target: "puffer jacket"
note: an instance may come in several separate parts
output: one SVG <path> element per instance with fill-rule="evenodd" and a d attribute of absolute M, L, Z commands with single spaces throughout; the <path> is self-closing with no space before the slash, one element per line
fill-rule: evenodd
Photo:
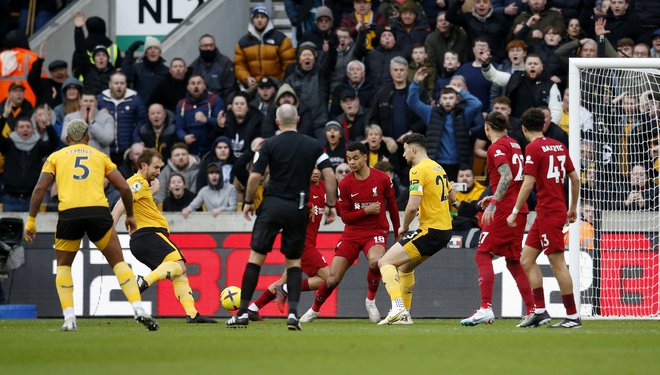
<path fill-rule="evenodd" d="M 248 28 L 248 34 L 242 37 L 235 47 L 234 65 L 236 77 L 243 85 L 247 86 L 247 78 L 252 77 L 259 81 L 262 77 L 267 76 L 276 77 L 282 80 L 285 69 L 288 65 L 296 61 L 296 51 L 292 44 L 291 40 L 282 33 L 274 29 L 273 25 L 270 21 L 263 33 L 259 34 L 251 23 Z"/>
<path fill-rule="evenodd" d="M 189 94 L 177 104 L 176 117 L 176 122 L 177 136 L 181 142 L 187 134 L 192 134 L 196 136 L 196 141 L 188 145 L 190 153 L 200 156 L 209 151 L 212 141 L 210 134 L 213 128 L 217 126 L 217 118 L 219 114 L 225 107 L 223 100 L 218 96 L 207 91 L 203 97 L 199 100 L 193 100 Z M 194 115 L 198 112 L 202 112 L 208 120 L 203 123 L 196 120 Z"/>
<path fill-rule="evenodd" d="M 159 135 L 155 134 L 153 127 L 149 121 L 148 121 L 140 126 L 137 131 L 140 139 L 147 148 L 154 148 L 163 155 L 163 160 L 168 160 L 170 156 L 170 150 L 174 143 L 178 142 L 176 131 L 175 115 L 171 111 L 167 110 L 167 116 L 164 127 Z"/>
<path fill-rule="evenodd" d="M 147 112 L 143 101 L 133 89 L 127 89 L 123 99 L 114 99 L 111 95 L 109 89 L 105 89 L 97 98 L 99 110 L 106 109 L 111 116 L 113 116 L 115 123 L 115 139 L 110 146 L 110 153 L 113 154 L 123 155 L 124 151 L 130 147 L 134 143 L 140 141 L 135 130 L 139 126 L 147 121 Z"/>

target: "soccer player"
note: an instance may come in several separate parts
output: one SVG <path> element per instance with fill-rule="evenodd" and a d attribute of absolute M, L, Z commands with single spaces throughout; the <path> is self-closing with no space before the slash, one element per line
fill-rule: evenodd
<path fill-rule="evenodd" d="M 549 327 L 554 328 L 581 328 L 581 321 L 577 312 L 573 290 L 573 283 L 564 258 L 563 228 L 565 224 L 574 222 L 577 217 L 576 210 L 579 192 L 579 178 L 564 144 L 543 136 L 544 113 L 539 109 L 531 108 L 522 113 L 521 120 L 524 135 L 530 142 L 526 149 L 526 156 L 524 170 L 524 179 L 514 207 L 507 219 L 508 226 L 515 227 L 522 224 L 518 223 L 517 216 L 523 208 L 532 189 L 536 186 L 537 194 L 536 219 L 529 232 L 522 251 L 521 262 L 530 282 L 535 302 L 535 310 L 518 326 L 523 328 L 534 327 L 548 323 L 551 319 L 545 307 L 542 272 L 536 261 L 542 250 L 547 255 L 553 272 L 558 283 L 566 311 L 567 318 Z M 571 183 L 571 199 L 568 211 L 565 210 L 564 183 L 567 174 Z"/>
<path fill-rule="evenodd" d="M 169 240 L 169 227 L 166 219 L 158 209 L 153 198 L 153 193 L 158 191 L 158 177 L 163 166 L 162 156 L 152 147 L 144 150 L 137 160 L 139 171 L 129 178 L 127 182 L 133 195 L 133 204 L 137 229 L 130 233 L 130 249 L 136 259 L 149 267 L 153 271 L 144 277 L 137 275 L 137 283 L 141 294 L 157 281 L 168 279 L 172 282 L 175 295 L 186 312 L 188 323 L 217 323 L 217 321 L 199 314 L 195 307 L 195 303 L 186 273 L 185 259 L 176 245 Z M 115 204 L 112 213 L 113 219 L 116 224 L 125 210 L 124 202 L 120 201 Z"/>
<path fill-rule="evenodd" d="M 485 120 L 485 133 L 491 144 L 487 151 L 487 167 L 491 190 L 495 194 L 483 198 L 478 204 L 486 210 L 482 217 L 482 230 L 478 247 L 475 256 L 478 271 L 481 296 L 481 306 L 468 318 L 461 320 L 461 325 L 472 326 L 482 323 L 492 323 L 494 319 L 492 308 L 492 299 L 494 280 L 492 261 L 494 256 L 505 256 L 507 268 L 514 278 L 526 307 L 526 316 L 533 312 L 534 302 L 527 276 L 520 263 L 522 244 L 528 209 L 525 203 L 517 218 L 517 225 L 513 230 L 507 226 L 506 219 L 511 212 L 517 198 L 523 178 L 524 159 L 519 143 L 507 135 L 509 125 L 505 115 L 496 111 L 490 113 Z"/>
<path fill-rule="evenodd" d="M 302 280 L 301 291 L 317 290 L 330 275 L 330 269 L 326 261 L 316 247 L 316 243 L 321 221 L 324 213 L 324 208 L 326 203 L 325 194 L 325 189 L 320 182 L 321 171 L 316 167 L 311 174 L 309 198 L 307 205 L 309 212 L 309 222 L 307 228 L 305 243 L 301 259 L 301 269 L 309 277 Z M 284 312 L 284 303 L 287 297 L 288 291 L 286 283 L 286 271 L 279 280 L 271 284 L 248 308 L 248 315 L 250 320 L 255 321 L 259 321 L 263 319 L 259 316 L 259 309 L 266 305 L 275 299 L 281 312 Z M 326 224 L 330 224 L 333 220 L 326 220 Z"/>
<path fill-rule="evenodd" d="M 58 188 L 59 196 L 59 216 L 55 236 L 55 244 L 57 267 L 55 282 L 65 321 L 60 331 L 77 331 L 77 323 L 73 306 L 73 281 L 71 273 L 71 266 L 79 248 L 81 239 L 85 234 L 101 251 L 112 268 L 125 295 L 132 306 L 135 319 L 151 331 L 158 330 L 158 323 L 144 309 L 135 276 L 128 264 L 124 261 L 122 251 L 109 209 L 108 201 L 104 193 L 104 176 L 119 190 L 127 212 L 125 224 L 132 233 L 136 228 L 130 189 L 107 155 L 88 145 L 89 139 L 88 126 L 83 120 L 74 120 L 68 123 L 67 140 L 70 145 L 50 155 L 44 164 L 38 181 L 32 194 L 28 219 L 25 228 L 25 238 L 28 243 L 32 242 L 36 235 L 36 216 L 44 196 L 51 183 L 55 180 Z"/>
<path fill-rule="evenodd" d="M 380 319 L 380 314 L 374 302 L 381 279 L 381 275 L 378 268 L 378 262 L 384 255 L 389 226 L 385 210 L 389 211 L 394 233 L 398 233 L 399 225 L 399 216 L 392 181 L 386 173 L 369 167 L 367 163 L 369 151 L 364 143 L 354 142 L 347 147 L 346 157 L 352 172 L 347 175 L 339 184 L 338 192 L 339 213 L 345 226 L 337 246 L 331 267 L 330 276 L 317 292 L 313 306 L 299 319 L 303 323 L 311 322 L 318 317 L 321 306 L 339 284 L 347 270 L 359 256 L 360 252 L 364 252 L 369 264 L 367 277 L 368 291 L 365 304 L 370 320 L 377 323 Z"/>
<path fill-rule="evenodd" d="M 426 138 L 422 135 L 414 132 L 405 138 L 403 156 L 412 167 L 409 173 L 410 184 L 409 191 L 409 199 L 404 213 L 403 222 L 398 232 L 400 236 L 409 231 L 409 226 L 419 211 L 419 228 L 393 245 L 378 262 L 384 283 L 391 299 L 392 307 L 386 318 L 379 322 L 378 325 L 393 324 L 413 324 L 409 312 L 411 304 L 414 281 L 413 270 L 431 256 L 446 246 L 452 235 L 452 219 L 448 205 L 456 201 L 456 194 L 449 183 L 445 170 L 437 163 L 428 157 L 426 149 Z"/>
<path fill-rule="evenodd" d="M 289 104 L 283 104 L 276 110 L 276 120 L 280 133 L 276 136 L 269 138 L 255 155 L 252 170 L 247 184 L 243 209 L 244 218 L 249 221 L 253 210 L 254 198 L 259 181 L 268 167 L 270 172 L 270 181 L 264 193 L 264 200 L 258 211 L 253 230 L 250 254 L 243 277 L 239 311 L 226 322 L 226 326 L 231 328 L 248 327 L 248 308 L 259 278 L 260 270 L 267 254 L 271 251 L 276 235 L 282 230 L 281 252 L 286 256 L 289 308 L 287 326 L 289 330 L 301 330 L 297 315 L 302 279 L 301 262 L 300 258 L 304 248 L 307 224 L 309 219 L 307 205 L 309 194 L 309 179 L 316 164 L 320 169 L 325 181 L 326 202 L 325 212 L 327 220 L 333 220 L 336 215 L 335 203 L 336 197 L 336 183 L 330 160 L 317 141 L 296 131 L 299 118 L 296 107 Z"/>

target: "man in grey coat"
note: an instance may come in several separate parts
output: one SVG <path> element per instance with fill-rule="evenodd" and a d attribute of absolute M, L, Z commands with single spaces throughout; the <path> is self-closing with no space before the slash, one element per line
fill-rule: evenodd
<path fill-rule="evenodd" d="M 60 137 L 61 141 L 66 143 L 67 128 L 70 121 L 77 119 L 83 119 L 88 125 L 90 138 L 89 145 L 98 149 L 109 156 L 110 152 L 110 144 L 114 141 L 115 127 L 115 123 L 113 117 L 105 111 L 98 111 L 96 95 L 93 91 L 83 91 L 80 101 L 80 111 L 70 113 L 65 116 Z"/>

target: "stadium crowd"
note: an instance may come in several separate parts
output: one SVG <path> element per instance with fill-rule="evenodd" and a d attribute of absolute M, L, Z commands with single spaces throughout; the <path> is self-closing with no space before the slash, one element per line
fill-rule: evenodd
<path fill-rule="evenodd" d="M 547 116 L 543 134 L 568 145 L 568 57 L 660 57 L 660 2 L 639 0 L 373 0 L 283 1 L 293 26 L 292 39 L 274 28 L 270 9 L 261 4 L 252 8 L 245 35 L 236 42 L 233 59 L 220 53 L 211 30 L 199 30 L 199 55 L 163 60 L 160 41 L 152 36 L 136 42 L 123 52 L 107 34 L 106 22 L 102 18 L 75 14 L 72 61 L 48 60 L 43 47 L 32 49 L 22 29 L 6 30 L 0 55 L 0 130 L 0 190 L 3 211 L 26 211 L 44 158 L 65 144 L 67 122 L 81 118 L 89 124 L 91 144 L 110 156 L 126 179 L 138 171 L 137 159 L 144 148 L 155 148 L 163 154 L 165 164 L 156 198 L 164 211 L 179 211 L 185 218 L 193 211 L 240 211 L 252 157 L 269 137 L 276 135 L 275 110 L 285 103 L 296 105 L 300 118 L 298 131 L 316 139 L 325 147 L 339 178 L 348 168 L 344 163 L 347 143 L 362 140 L 369 149 L 368 165 L 386 171 L 393 179 L 400 210 L 406 206 L 409 168 L 402 156 L 404 138 L 413 131 L 427 135 L 429 156 L 444 167 L 451 181 L 459 183 L 459 206 L 453 209 L 455 230 L 479 228 L 478 198 L 491 194 L 482 182 L 487 141 L 483 120 L 492 109 L 504 113 L 512 127 L 509 134 L 525 148 L 519 117 L 527 108 L 540 107 Z M 616 193 L 623 208 L 642 210 L 658 207 L 658 119 L 660 111 L 660 91 L 631 95 L 622 82 L 611 80 L 586 92 L 581 111 L 583 185 L 602 184 L 606 177 L 596 175 L 596 162 L 606 166 L 607 180 L 615 183 L 583 190 L 587 209 L 599 209 L 605 200 L 591 192 Z M 44 209 L 57 210 L 57 186 L 51 188 Z M 112 206 L 120 197 L 109 183 L 106 192 Z M 268 179 L 266 175 L 257 194 L 257 203 Z M 605 104 L 611 107 L 605 112 L 596 106 Z"/>

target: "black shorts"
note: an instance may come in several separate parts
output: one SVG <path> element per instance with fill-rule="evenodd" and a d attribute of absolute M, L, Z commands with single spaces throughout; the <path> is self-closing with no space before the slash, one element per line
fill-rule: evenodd
<path fill-rule="evenodd" d="M 275 197 L 266 197 L 263 203 L 257 211 L 257 215 L 252 234 L 251 245 L 251 249 L 261 254 L 266 254 L 271 251 L 275 238 L 280 231 L 282 231 L 281 251 L 287 259 L 300 259 L 304 247 L 306 236 L 306 230 L 308 222 L 308 211 L 306 207 L 299 209 L 299 205 L 297 201 L 286 200 Z"/>
<path fill-rule="evenodd" d="M 185 263 L 185 259 L 176 245 L 168 239 L 169 233 L 165 230 L 161 228 L 142 228 L 131 234 L 130 245 L 130 250 L 137 260 L 146 265 L 153 270 L 166 260 L 177 261 L 182 259 Z"/>
<path fill-rule="evenodd" d="M 441 230 L 430 228 L 428 229 L 419 229 L 403 237 L 399 242 L 403 246 L 405 251 L 407 252 L 411 259 L 417 259 L 424 256 L 431 256 L 446 247 L 452 237 L 452 230 Z"/>
<path fill-rule="evenodd" d="M 58 222 L 56 228 L 55 238 L 65 240 L 81 240 L 86 233 L 90 241 L 96 242 L 102 239 L 113 227 L 114 222 L 108 207 L 99 207 L 90 207 L 74 208 L 59 212 Z"/>

